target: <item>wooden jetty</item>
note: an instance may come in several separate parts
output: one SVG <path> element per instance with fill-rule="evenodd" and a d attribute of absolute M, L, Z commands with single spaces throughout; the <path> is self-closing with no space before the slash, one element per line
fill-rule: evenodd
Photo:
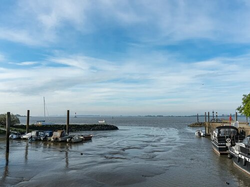
<path fill-rule="evenodd" d="M 250 135 L 250 128 L 249 123 L 245 122 L 238 122 L 237 119 L 237 111 L 235 114 L 235 120 L 217 120 L 217 112 L 216 114 L 216 118 L 215 120 L 214 115 L 212 120 L 210 120 L 210 116 L 208 111 L 208 116 L 205 111 L 205 134 L 208 136 L 210 136 L 212 133 L 216 128 L 216 127 L 221 126 L 234 125 L 237 121 L 238 123 L 237 128 L 239 129 L 237 130 L 242 130 L 244 131 L 246 136 L 249 135 Z"/>
<path fill-rule="evenodd" d="M 205 122 L 205 131 L 206 135 L 209 135 L 207 136 L 211 135 L 211 133 L 217 128 L 215 127 L 222 126 L 231 125 L 231 122 L 229 121 L 224 121 L 220 122 Z M 248 123 L 244 122 L 239 122 L 239 126 L 237 127 L 240 131 L 241 130 L 245 131 L 246 136 L 249 135 L 250 135 L 250 127 Z"/>

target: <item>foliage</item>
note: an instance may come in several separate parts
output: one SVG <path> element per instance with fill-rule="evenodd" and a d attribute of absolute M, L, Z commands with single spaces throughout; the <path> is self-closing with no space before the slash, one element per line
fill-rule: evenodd
<path fill-rule="evenodd" d="M 10 115 L 11 121 L 11 126 L 15 125 L 16 124 L 20 123 L 20 121 L 18 117 L 13 114 Z M 6 114 L 0 114 L 0 125 L 2 125 L 6 126 Z"/>
<path fill-rule="evenodd" d="M 244 94 L 242 100 L 242 105 L 237 108 L 237 109 L 240 113 L 245 115 L 246 117 L 250 117 L 250 93 L 247 95 Z"/>

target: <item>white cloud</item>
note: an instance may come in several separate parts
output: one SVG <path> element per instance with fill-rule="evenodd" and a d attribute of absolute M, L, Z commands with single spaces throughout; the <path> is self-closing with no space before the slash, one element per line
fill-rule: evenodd
<path fill-rule="evenodd" d="M 40 38 L 34 38 L 37 37 L 39 36 L 32 37 L 34 36 L 31 36 L 35 33 L 28 33 L 31 31 L 27 31 L 22 29 L 17 29 L 19 28 L 14 29 L 6 28 L 2 27 L 0 30 L 0 39 L 5 40 L 13 41 L 14 42 L 23 43 L 29 45 L 40 45 L 42 44 L 40 40 L 42 39 Z"/>
<path fill-rule="evenodd" d="M 46 42 L 57 42 L 64 38 L 66 34 L 70 36 L 71 31 L 81 31 L 79 33 L 83 34 L 105 30 L 109 30 L 114 27 L 122 29 L 127 33 L 125 34 L 136 40 L 147 42 L 155 42 L 166 43 L 198 38 L 205 38 L 225 42 L 249 42 L 250 38 L 250 23 L 246 20 L 250 15 L 250 7 L 241 5 L 236 9 L 230 9 L 231 5 L 224 2 L 225 6 L 220 5 L 221 2 L 211 1 L 168 1 L 162 0 L 155 2 L 145 0 L 131 1 L 109 1 L 105 0 L 87 1 L 76 0 L 70 1 L 65 1 L 57 0 L 53 1 L 45 0 L 41 1 L 23 0 L 18 2 L 18 6 L 13 8 L 13 12 L 9 12 L 9 26 L 1 24 L 0 38 L 30 45 L 46 45 Z"/>
<path fill-rule="evenodd" d="M 6 60 L 6 57 L 2 54 L 0 52 L 0 62 L 2 62 Z"/>
<path fill-rule="evenodd" d="M 220 58 L 202 62 L 197 62 L 186 64 L 180 62 L 174 66 L 159 67 L 152 65 L 144 65 L 135 62 L 129 65 L 125 64 L 118 65 L 110 62 L 78 55 L 72 55 L 61 58 L 57 57 L 50 57 L 47 65 L 55 62 L 68 66 L 62 67 L 53 66 L 49 67 L 31 67 L 28 69 L 2 69 L 0 76 L 1 83 L 0 88 L 1 93 L 23 94 L 23 97 L 34 95 L 48 95 L 55 98 L 55 102 L 62 100 L 68 102 L 70 98 L 74 98 L 75 101 L 79 100 L 88 105 L 100 105 L 109 103 L 110 107 L 117 105 L 126 106 L 132 103 L 137 103 L 138 106 L 152 103 L 172 103 L 177 98 L 182 102 L 195 102 L 198 94 L 201 99 L 207 97 L 224 99 L 225 98 L 234 98 L 241 95 L 248 90 L 243 88 L 250 86 L 250 81 L 249 69 L 243 61 L 249 61 L 248 57 L 241 57 L 239 62 L 235 57 L 235 65 L 225 59 Z M 97 68 L 97 72 L 92 70 Z M 68 93 L 65 99 L 65 93 Z M 240 85 L 244 85 L 242 89 Z"/>

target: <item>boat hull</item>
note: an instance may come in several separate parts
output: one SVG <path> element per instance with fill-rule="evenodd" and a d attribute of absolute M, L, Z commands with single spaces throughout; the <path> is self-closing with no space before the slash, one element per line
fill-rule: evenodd
<path fill-rule="evenodd" d="M 241 170 L 246 173 L 250 175 L 250 158 L 249 156 L 245 156 L 241 154 L 237 154 L 229 150 L 229 154 L 231 155 L 234 165 Z"/>
<path fill-rule="evenodd" d="M 218 144 L 216 141 L 212 141 L 212 145 L 215 152 L 220 155 L 224 154 L 228 154 L 229 153 L 228 150 L 228 146 L 227 148 L 226 143 L 222 143 Z"/>

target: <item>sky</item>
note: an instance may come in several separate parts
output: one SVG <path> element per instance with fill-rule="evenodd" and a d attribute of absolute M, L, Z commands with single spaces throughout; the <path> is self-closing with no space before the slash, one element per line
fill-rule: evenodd
<path fill-rule="evenodd" d="M 220 114 L 226 114 L 235 113 L 236 108 L 242 104 L 242 95 L 250 93 L 250 0 L 211 0 L 207 1 L 199 0 L 92 0 L 0 0 L 0 113 L 10 112 L 24 115 L 29 109 L 31 115 L 43 115 L 43 97 L 45 97 L 47 115 L 66 115 L 67 110 L 80 115 L 188 115 L 216 111 Z"/>

